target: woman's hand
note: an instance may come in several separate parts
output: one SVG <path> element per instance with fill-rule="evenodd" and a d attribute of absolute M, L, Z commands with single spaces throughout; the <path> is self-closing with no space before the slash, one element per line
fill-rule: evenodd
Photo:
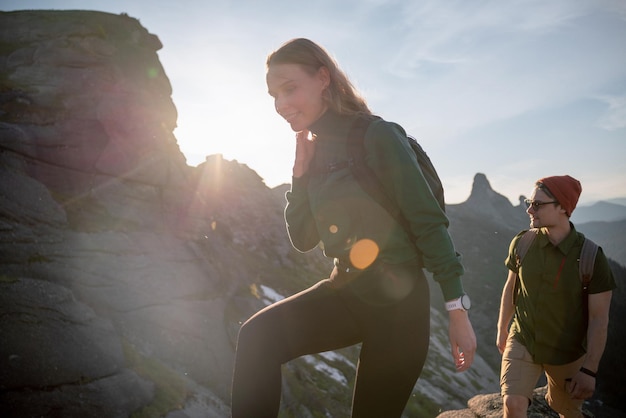
<path fill-rule="evenodd" d="M 473 329 L 466 311 L 457 310 L 449 311 L 449 335 L 452 354 L 455 364 L 456 370 L 459 372 L 469 369 L 473 362 L 476 349 L 476 338 Z"/>
<path fill-rule="evenodd" d="M 309 139 L 310 132 L 307 129 L 296 133 L 296 151 L 295 160 L 293 168 L 293 177 L 297 178 L 303 176 L 308 171 L 311 160 L 312 161 L 315 151 L 315 138 Z"/>

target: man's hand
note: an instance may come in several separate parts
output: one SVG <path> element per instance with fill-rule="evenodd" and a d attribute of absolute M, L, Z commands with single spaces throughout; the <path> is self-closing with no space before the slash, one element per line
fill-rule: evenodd
<path fill-rule="evenodd" d="M 496 345 L 501 355 L 503 354 L 505 349 L 509 334 L 508 330 L 506 328 L 503 330 L 498 330 L 497 336 Z"/>
<path fill-rule="evenodd" d="M 566 383 L 566 389 L 573 399 L 582 400 L 592 397 L 595 390 L 596 380 L 595 378 L 579 371 L 574 376 L 572 380 Z"/>
<path fill-rule="evenodd" d="M 449 313 L 450 324 L 449 322 L 449 337 L 451 346 L 451 350 L 457 371 L 461 372 L 469 369 L 473 362 L 477 345 L 475 335 L 467 313 L 466 311 L 458 310 L 451 310 Z"/>

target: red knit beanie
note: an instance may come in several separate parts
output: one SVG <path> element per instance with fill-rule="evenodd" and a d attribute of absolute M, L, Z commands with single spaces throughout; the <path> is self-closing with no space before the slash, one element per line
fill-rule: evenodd
<path fill-rule="evenodd" d="M 561 176 L 553 176 L 540 179 L 537 183 L 542 183 L 549 191 L 559 203 L 561 207 L 565 210 L 568 217 L 570 216 L 575 208 L 582 190 L 582 187 L 579 181 L 568 175 Z"/>

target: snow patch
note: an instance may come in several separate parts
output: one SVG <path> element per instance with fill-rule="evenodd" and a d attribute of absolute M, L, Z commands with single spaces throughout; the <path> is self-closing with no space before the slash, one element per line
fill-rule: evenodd
<path fill-rule="evenodd" d="M 269 287 L 264 285 L 260 285 L 260 287 L 263 293 L 264 299 L 263 297 L 263 302 L 267 305 L 277 302 L 285 298 L 284 296 L 283 296 L 273 289 Z"/>
<path fill-rule="evenodd" d="M 356 369 L 356 365 L 354 363 L 344 356 L 334 351 L 326 351 L 328 352 L 323 352 L 318 354 L 329 361 L 339 361 L 344 363 Z"/>
<path fill-rule="evenodd" d="M 327 375 L 334 380 L 343 385 L 345 385 L 348 383 L 346 378 L 340 370 L 334 368 L 323 362 L 318 361 L 313 355 L 307 355 L 303 357 L 304 361 L 314 366 L 315 369 Z"/>

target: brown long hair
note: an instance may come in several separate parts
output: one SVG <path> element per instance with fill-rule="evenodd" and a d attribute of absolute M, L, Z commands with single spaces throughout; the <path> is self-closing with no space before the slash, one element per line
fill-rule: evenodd
<path fill-rule="evenodd" d="M 268 70 L 272 64 L 300 64 L 308 74 L 313 75 L 322 67 L 326 67 L 330 75 L 330 84 L 323 94 L 329 108 L 340 114 L 372 114 L 364 98 L 360 95 L 344 73 L 326 50 L 310 40 L 303 38 L 297 38 L 284 43 L 280 48 L 273 52 L 267 57 L 266 64 Z"/>

